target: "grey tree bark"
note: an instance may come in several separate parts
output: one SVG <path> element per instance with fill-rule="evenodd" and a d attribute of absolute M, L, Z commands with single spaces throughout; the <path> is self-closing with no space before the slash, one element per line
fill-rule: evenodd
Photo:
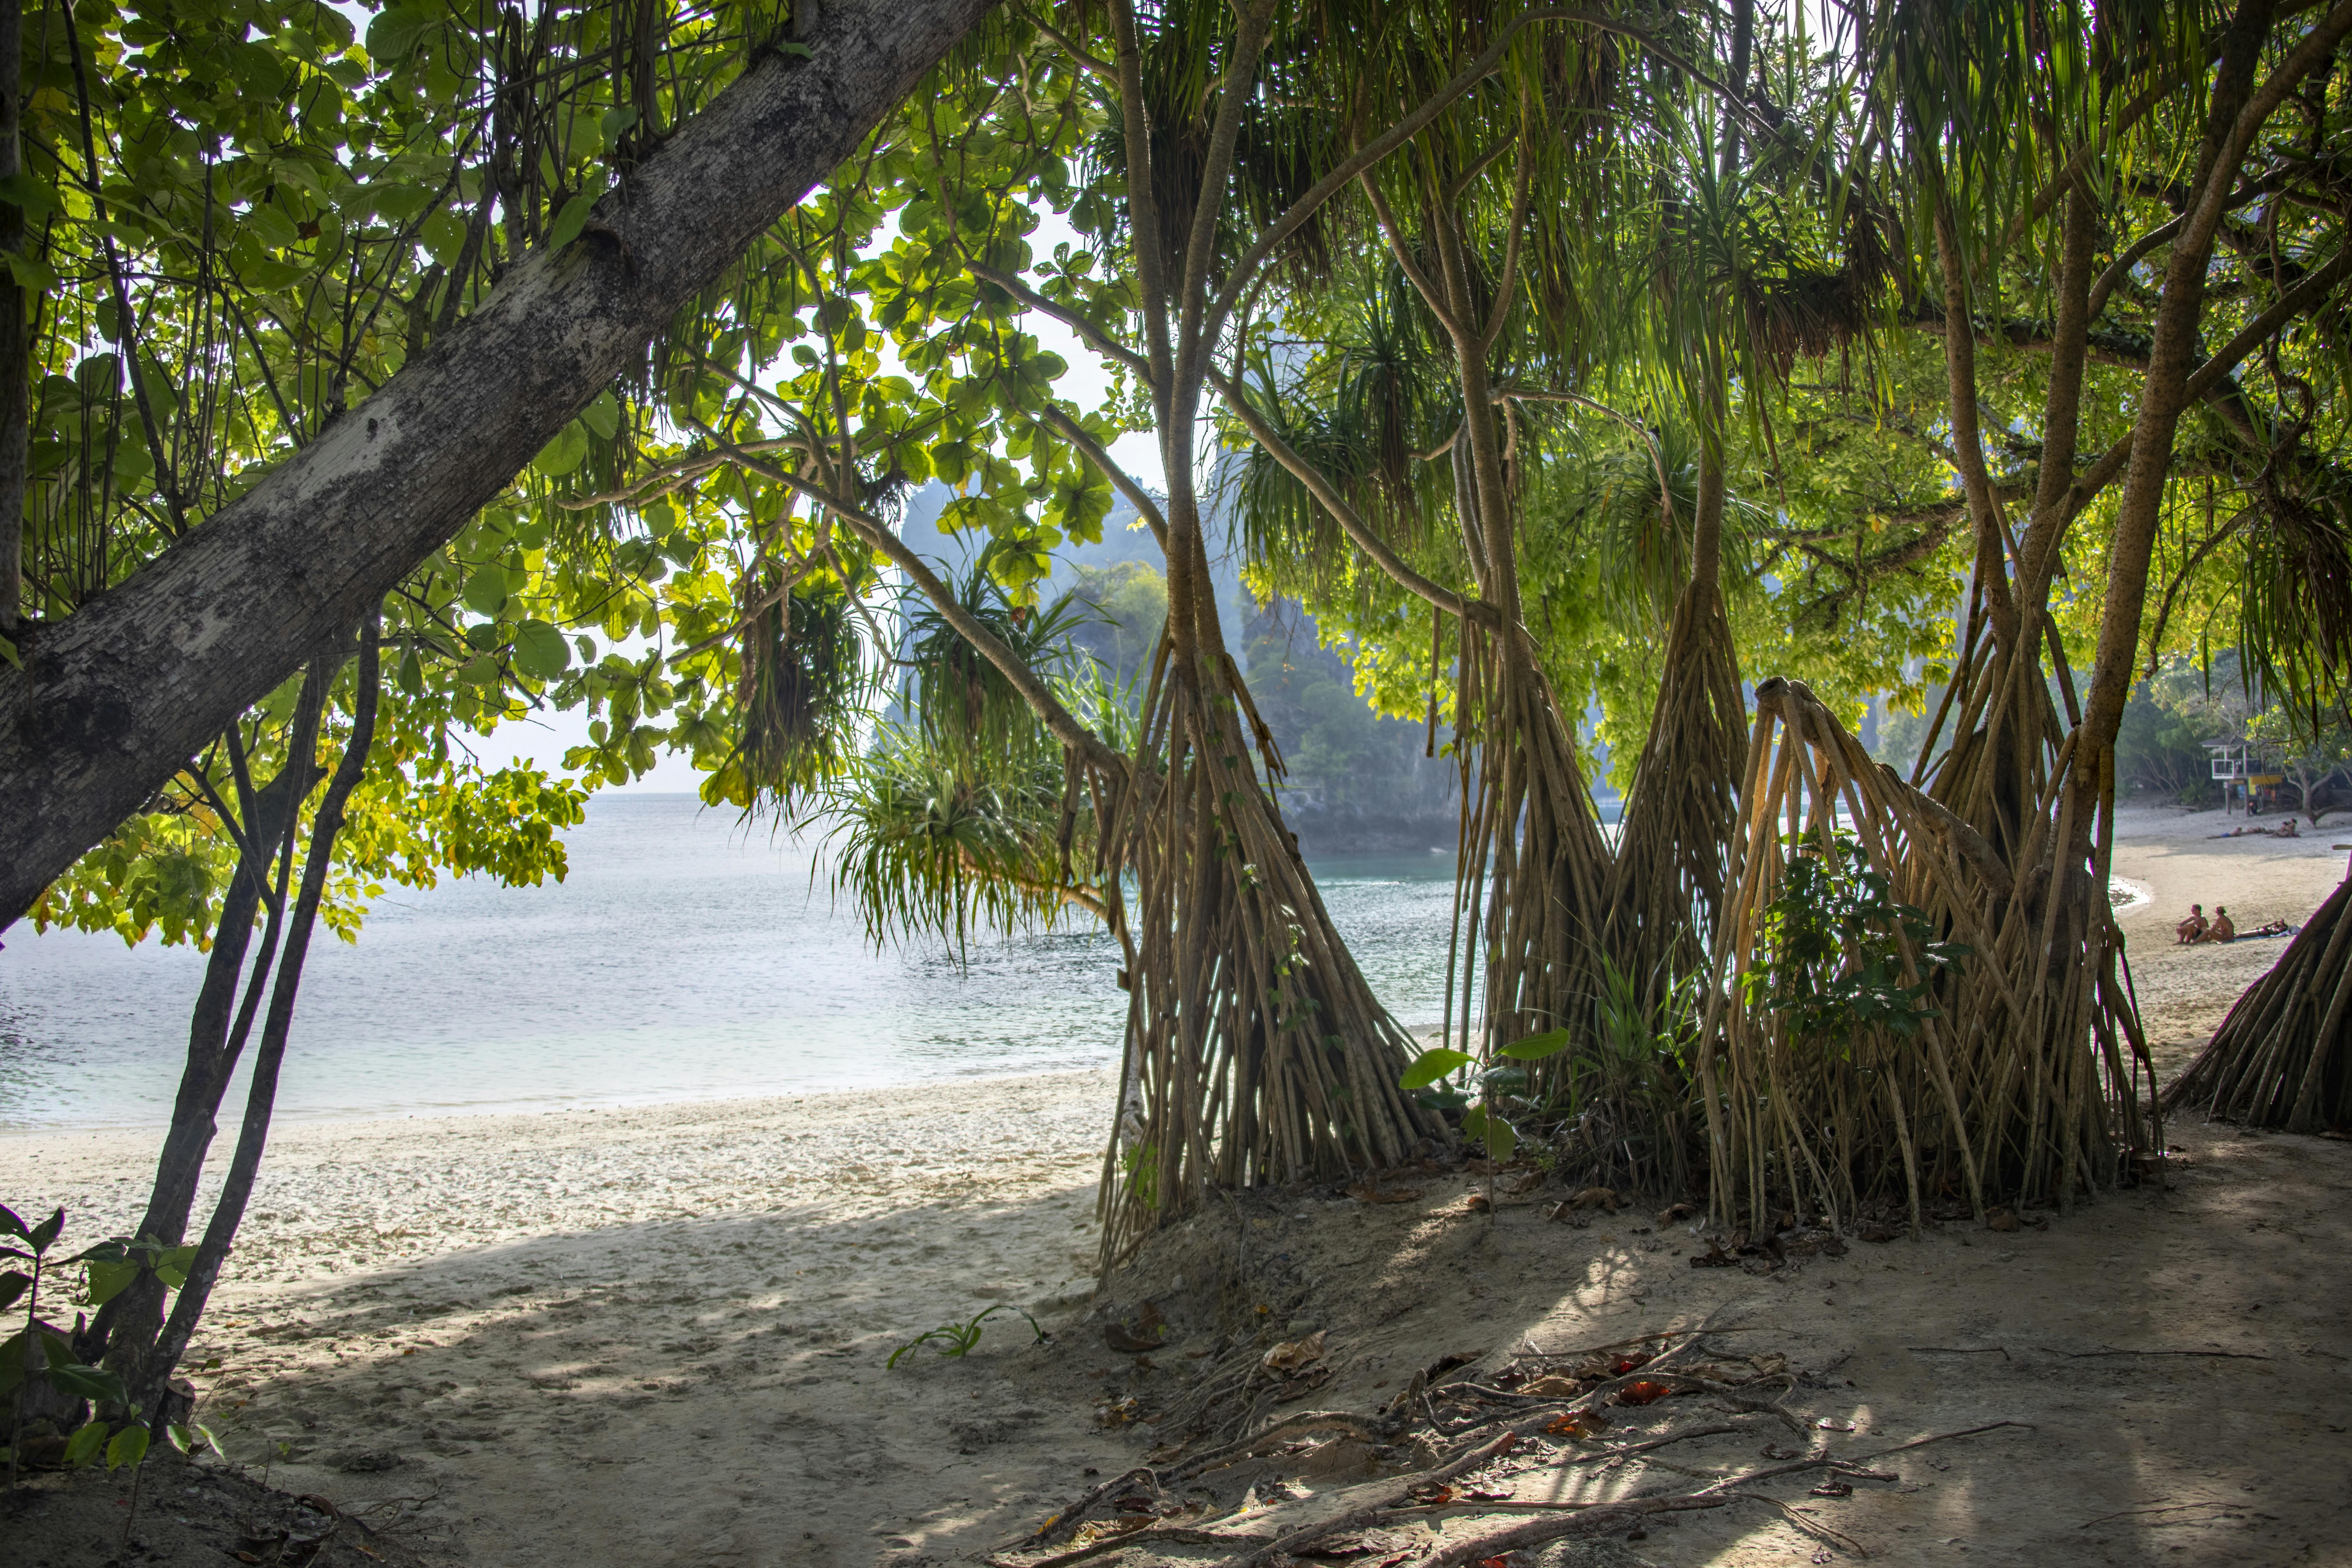
<path fill-rule="evenodd" d="M 22 670 L 0 666 L 0 929 L 16 920 L 47 884 L 145 801 L 212 736 L 354 623 L 489 500 L 628 363 L 667 318 L 833 169 L 997 0 L 835 0 L 808 40 L 813 58 L 766 56 L 641 162 L 568 247 L 534 252 L 512 268 L 475 313 L 269 477 L 107 596 L 38 637 Z"/>

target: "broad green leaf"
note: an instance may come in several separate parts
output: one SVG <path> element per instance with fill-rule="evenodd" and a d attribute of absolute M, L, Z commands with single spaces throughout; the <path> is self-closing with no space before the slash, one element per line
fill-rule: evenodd
<path fill-rule="evenodd" d="M 68 1443 L 64 1456 L 64 1463 L 68 1468 L 80 1468 L 90 1463 L 105 1446 L 109 1434 L 108 1425 L 101 1420 L 92 1419 L 77 1430 Z"/>
<path fill-rule="evenodd" d="M 492 563 L 478 568 L 467 579 L 461 593 L 462 601 L 467 608 L 486 616 L 495 616 L 504 606 L 509 596 L 505 574 L 498 563 Z"/>
<path fill-rule="evenodd" d="M 533 460 L 532 468 L 546 478 L 557 478 L 570 473 L 578 468 L 587 455 L 588 438 L 586 430 L 578 420 L 567 424 Z"/>
<path fill-rule="evenodd" d="M 1485 1119 L 1484 1136 L 1488 1157 L 1497 1163 L 1508 1160 L 1515 1150 L 1517 1140 L 1515 1127 L 1501 1116 L 1489 1116 Z"/>
<path fill-rule="evenodd" d="M 174 1450 L 184 1455 L 190 1453 L 194 1445 L 194 1435 L 187 1426 L 173 1423 L 166 1427 L 166 1439 Z"/>
<path fill-rule="evenodd" d="M 598 395 L 581 415 L 581 422 L 598 438 L 610 441 L 617 432 L 620 411 L 618 402 L 612 391 L 608 388 Z"/>
<path fill-rule="evenodd" d="M 1408 1091 L 1423 1089 L 1454 1072 L 1472 1064 L 1475 1058 L 1462 1051 L 1442 1047 L 1424 1050 L 1408 1068 L 1400 1079 L 1400 1088 Z"/>
<path fill-rule="evenodd" d="M 446 268 L 454 267 L 462 254 L 467 229 L 467 220 L 458 214 L 444 209 L 429 216 L 421 226 L 421 237 L 433 260 Z"/>
<path fill-rule="evenodd" d="M 31 1284 L 30 1277 L 19 1271 L 11 1270 L 0 1274 L 0 1310 L 4 1310 L 10 1306 L 28 1289 Z"/>
<path fill-rule="evenodd" d="M 177 1289 L 184 1284 L 189 1268 L 193 1266 L 198 1248 L 194 1244 L 164 1250 L 156 1257 L 153 1266 L 158 1276 L 168 1288 Z"/>
<path fill-rule="evenodd" d="M 54 189 L 46 182 L 26 172 L 21 171 L 0 181 L 0 202 L 18 206 L 29 219 L 62 209 Z"/>
<path fill-rule="evenodd" d="M 545 247 L 551 251 L 560 251 L 575 240 L 583 229 L 598 195 L 594 190 L 583 190 L 570 198 L 558 214 L 548 233 Z"/>
<path fill-rule="evenodd" d="M 121 1403 L 127 1398 L 127 1392 L 120 1376 L 112 1373 L 78 1363 L 50 1366 L 46 1374 L 53 1386 L 76 1396 L 98 1402 Z"/>
<path fill-rule="evenodd" d="M 1567 1048 L 1571 1042 L 1570 1032 L 1564 1027 L 1526 1037 L 1502 1048 L 1497 1054 L 1515 1060 L 1530 1061 L 1545 1059 Z"/>
<path fill-rule="evenodd" d="M 365 47 L 370 59 L 383 67 L 395 66 L 406 58 L 431 21 L 430 14 L 419 9 L 403 6 L 383 10 L 372 20 L 367 29 Z"/>
<path fill-rule="evenodd" d="M 64 1211 L 60 1205 L 48 1218 L 31 1229 L 26 1237 L 37 1257 L 46 1252 L 62 1230 L 64 1220 Z"/>
<path fill-rule="evenodd" d="M 131 1261 L 92 1261 L 88 1266 L 89 1290 L 92 1304 L 101 1304 L 118 1295 L 136 1280 L 141 1271 L 141 1265 Z"/>
<path fill-rule="evenodd" d="M 571 647 L 562 633 L 551 623 L 537 618 L 522 622 L 514 638 L 514 662 L 517 668 L 527 675 L 547 681 L 562 677 L 571 661 Z"/>
<path fill-rule="evenodd" d="M 0 1235 L 8 1235 L 21 1237 L 28 1235 L 27 1228 L 22 1219 L 12 1210 L 4 1205 L 0 1205 Z"/>
<path fill-rule="evenodd" d="M 295 225 L 277 205 L 266 203 L 257 205 L 245 216 L 245 223 L 260 243 L 275 249 L 289 249 L 300 243 Z"/>
<path fill-rule="evenodd" d="M 110 1473 L 125 1466 L 136 1466 L 143 1459 L 151 1442 L 150 1433 L 144 1426 L 134 1424 L 125 1427 L 112 1437 L 106 1447 L 106 1465 Z"/>

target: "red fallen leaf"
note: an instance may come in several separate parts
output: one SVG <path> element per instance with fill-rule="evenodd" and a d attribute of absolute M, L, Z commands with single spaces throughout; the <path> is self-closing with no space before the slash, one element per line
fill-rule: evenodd
<path fill-rule="evenodd" d="M 1509 1568 L 1508 1559 L 1504 1556 L 1498 1555 L 1494 1557 L 1479 1560 L 1478 1568 Z"/>
<path fill-rule="evenodd" d="M 1670 1385 L 1643 1379 L 1636 1382 L 1619 1391 L 1616 1397 L 1620 1404 L 1629 1405 L 1643 1405 L 1666 1396 L 1674 1392 Z"/>
<path fill-rule="evenodd" d="M 1619 1360 L 1612 1369 L 1611 1375 L 1621 1376 L 1636 1370 L 1649 1363 L 1654 1358 L 1647 1354 L 1636 1354 Z"/>
<path fill-rule="evenodd" d="M 1416 1490 L 1412 1495 L 1420 1501 L 1430 1506 L 1443 1506 L 1454 1500 L 1456 1494 L 1454 1489 L 1448 1487 L 1439 1487 L 1426 1490 Z"/>

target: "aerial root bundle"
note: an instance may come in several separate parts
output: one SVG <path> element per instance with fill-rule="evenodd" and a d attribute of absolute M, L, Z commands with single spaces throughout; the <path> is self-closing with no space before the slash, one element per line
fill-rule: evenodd
<path fill-rule="evenodd" d="M 1448 1017 L 1459 1001 L 1459 1044 L 1482 1037 L 1495 1047 L 1556 1028 L 1585 1026 L 1600 987 L 1595 942 L 1609 875 L 1609 858 L 1576 756 L 1571 732 L 1522 632 L 1507 629 L 1493 636 L 1464 624 L 1456 712 L 1475 725 L 1476 778 L 1465 780 L 1465 817 L 1455 900 L 1455 950 L 1450 956 Z M 1477 976 L 1484 971 L 1484 1031 L 1475 1026 Z"/>
<path fill-rule="evenodd" d="M 2352 1125 L 2352 879 L 2339 884 L 2266 973 L 2242 994 L 2196 1060 L 2164 1091 L 2165 1109 L 2199 1108 L 2213 1118 L 2305 1133 Z"/>
<path fill-rule="evenodd" d="M 1786 1211 L 1850 1218 L 1863 1204 L 1901 1194 L 1916 1227 L 1930 1204 L 1961 1201 L 1981 1219 L 1989 1203 L 2058 1202 L 2126 1180 L 2131 1156 L 2160 1142 L 2156 1105 L 2141 1101 L 2145 1057 L 2126 988 L 2116 982 L 2120 941 L 2094 877 L 2049 847 L 2072 841 L 2064 786 L 2071 751 L 2060 756 L 2012 872 L 1980 834 L 1876 763 L 1802 684 L 1773 679 L 1759 687 L 1730 896 L 1717 935 L 1716 973 L 1698 1064 L 1708 1119 L 1714 1212 L 1719 1222 L 1758 1224 Z M 1811 859 L 1804 882 L 1843 889 L 1810 909 L 1784 898 L 1797 858 Z M 1822 957 L 1809 972 L 1790 968 L 1790 944 L 1811 937 Z M 1803 1018 L 1839 1026 L 1802 1031 Z"/>
<path fill-rule="evenodd" d="M 1129 954 L 1128 1039 L 1118 1125 L 1108 1149 L 1098 1206 L 1105 1271 L 1125 1258 L 1155 1226 L 1194 1210 L 1209 1187 L 1234 1189 L 1334 1177 L 1402 1163 L 1422 1138 L 1446 1136 L 1443 1122 L 1397 1087 L 1411 1054 L 1409 1038 L 1373 996 L 1332 922 L 1268 792 L 1255 773 L 1237 712 L 1238 682 L 1194 676 L 1163 656 L 1146 701 L 1144 730 L 1131 779 L 1156 779 L 1156 791 L 1125 786 L 1101 882 L 1114 888 L 1131 872 L 1137 891 L 1121 916 Z"/>
<path fill-rule="evenodd" d="M 1289 1415 L 1170 1463 L 1139 1466 L 1090 1489 L 1034 1531 L 986 1558 L 992 1568 L 1057 1568 L 1171 1547 L 1223 1549 L 1200 1560 L 1206 1568 L 1261 1568 L 1302 1558 L 1360 1556 L 1368 1562 L 1402 1549 L 1416 1568 L 1454 1568 L 1558 1541 L 1625 1531 L 1656 1515 L 1744 1505 L 1767 1510 L 1822 1544 L 1863 1555 L 1852 1539 L 1764 1489 L 1769 1483 L 1817 1484 L 1822 1496 L 1902 1479 L 1881 1463 L 1901 1452 L 2023 1425 L 2005 1420 L 1855 1454 L 1832 1455 L 1814 1443 L 1816 1426 L 1784 1403 L 1798 1382 L 1780 1358 L 1752 1358 L 1709 1341 L 1705 1327 L 1560 1355 L 1520 1354 L 1497 1369 L 1421 1373 L 1386 1412 L 1372 1416 L 1329 1409 Z M 1360 1452 L 1368 1479 L 1339 1495 L 1339 1506 L 1290 1528 L 1262 1519 L 1268 1507 L 1253 1483 L 1267 1474 L 1266 1458 L 1297 1465 L 1306 1448 Z M 1787 1457 L 1744 1464 L 1712 1480 L 1658 1452 L 1721 1436 L 1749 1453 L 1759 1438 L 1790 1444 Z M 1612 1493 L 1638 1476 L 1640 1495 L 1573 1499 L 1586 1478 L 1610 1477 Z M 1426 1455 L 1415 1469 L 1373 1478 L 1380 1456 Z M 1675 1396 L 1696 1396 L 1710 1407 L 1695 1420 Z"/>
<path fill-rule="evenodd" d="M 1675 977 L 1701 970 L 1709 957 L 1708 934 L 1724 893 L 1725 858 L 1738 815 L 1737 793 L 1745 750 L 1745 717 L 1735 649 L 1719 590 L 1713 582 L 1693 581 L 1680 594 L 1665 646 L 1664 676 L 1648 737 L 1629 791 L 1607 898 L 1603 948 L 1649 1005 L 1662 1002 Z"/>

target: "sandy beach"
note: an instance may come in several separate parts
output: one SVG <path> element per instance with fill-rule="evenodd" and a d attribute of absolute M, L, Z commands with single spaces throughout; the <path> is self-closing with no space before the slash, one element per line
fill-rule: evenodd
<path fill-rule="evenodd" d="M 1531 1202 L 1472 1224 L 1461 1176 L 1437 1176 L 1414 1202 L 1373 1207 L 1328 1194 L 1256 1194 L 1160 1247 L 1103 1294 L 1112 1308 L 1160 1300 L 1174 1327 L 1160 1371 L 1108 1352 L 1093 1321 L 1093 1197 L 1114 1079 L 1085 1072 L 835 1095 L 599 1110 L 289 1125 L 275 1134 L 254 1205 L 194 1357 L 204 1411 L 232 1455 L 294 1491 L 400 1502 L 411 1542 L 469 1564 L 901 1564 L 965 1561 L 1027 1530 L 1150 1447 L 1150 1432 L 1104 1424 L 1103 1410 L 1177 1401 L 1187 1376 L 1234 1352 L 1211 1279 L 1289 1328 L 1326 1330 L 1332 1378 L 1318 1406 L 1372 1409 L 1412 1368 L 1446 1353 L 1503 1354 L 1524 1341 L 1580 1345 L 1696 1321 L 1752 1299 L 1752 1347 L 1809 1370 L 1803 1398 L 1864 1436 L 1944 1429 L 1991 1413 L 2033 1428 L 1950 1448 L 1900 1497 L 1855 1498 L 1840 1527 L 1915 1560 L 2140 1563 L 2168 1549 L 2249 1563 L 2339 1561 L 2352 1510 L 2343 1493 L 2352 1232 L 2337 1200 L 2352 1169 L 2346 1143 L 2183 1127 L 2174 1186 L 2100 1201 L 2035 1232 L 1974 1239 L 1956 1229 L 1760 1279 L 1686 1266 L 1690 1238 L 1635 1218 L 1583 1228 L 1543 1224 Z M 2190 901 L 2227 905 L 2241 928 L 2306 916 L 2342 875 L 2352 823 L 2283 840 L 2211 838 L 2244 819 L 2139 807 L 2122 816 L 2116 872 L 2147 895 L 2122 913 L 2137 989 L 2162 1069 L 2177 1068 L 2284 942 L 2177 949 L 2170 930 Z M 158 1133 L 113 1131 L 0 1136 L 0 1196 L 22 1212 L 65 1205 L 70 1241 L 116 1234 L 136 1215 Z M 1788 1563 L 1814 1548 L 1790 1525 L 1754 1515 L 1685 1524 L 1636 1549 L 1573 1562 Z M 1024 1307 L 1056 1334 L 1042 1346 L 1012 1311 L 992 1317 L 972 1355 L 883 1366 L 896 1344 L 999 1302 Z M 1287 1507 L 1345 1483 L 1298 1476 Z M 1636 1486 L 1639 1464 L 1597 1484 Z"/>

